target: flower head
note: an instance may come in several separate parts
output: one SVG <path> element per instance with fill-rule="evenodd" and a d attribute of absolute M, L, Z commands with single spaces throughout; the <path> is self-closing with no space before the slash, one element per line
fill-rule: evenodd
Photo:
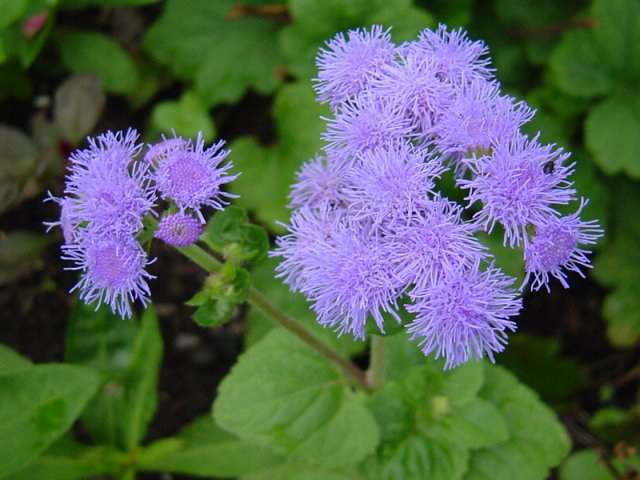
<path fill-rule="evenodd" d="M 72 290 L 79 290 L 81 299 L 88 304 L 97 303 L 96 309 L 102 302 L 108 304 L 114 313 L 118 313 L 121 317 L 129 317 L 131 313 L 131 302 L 137 299 L 146 305 L 150 292 L 146 281 L 153 277 L 145 269 L 149 262 L 144 251 L 138 242 L 133 237 L 113 234 L 107 236 L 99 237 L 92 235 L 90 231 L 84 231 L 80 237 L 78 243 L 70 244 L 63 246 L 63 259 L 70 260 L 76 264 L 68 269 L 82 270 L 81 279 Z"/>
<path fill-rule="evenodd" d="M 291 200 L 290 206 L 295 208 L 305 206 L 313 208 L 318 207 L 324 204 L 334 205 L 338 205 L 344 201 L 344 188 L 346 184 L 346 172 L 348 169 L 344 163 L 341 164 L 334 161 L 331 157 L 327 158 L 324 156 L 318 155 L 313 159 L 304 164 L 299 172 L 296 173 L 296 182 L 292 185 L 292 190 L 289 196 Z"/>
<path fill-rule="evenodd" d="M 316 63 L 318 67 L 318 78 L 314 79 L 315 83 L 314 87 L 317 93 L 320 103 L 329 102 L 334 109 L 339 103 L 353 98 L 366 88 L 371 81 L 379 72 L 383 65 L 387 65 L 393 63 L 395 57 L 396 47 L 390 40 L 389 29 L 385 30 L 379 25 L 374 25 L 370 30 L 362 29 L 349 30 L 346 38 L 342 33 L 338 33 L 334 38 L 327 42 L 326 48 L 321 48 L 316 58 Z"/>
<path fill-rule="evenodd" d="M 417 292 L 412 292 L 413 304 L 406 307 L 408 311 L 417 315 L 407 329 L 413 338 L 421 337 L 420 345 L 425 356 L 435 351 L 435 358 L 445 357 L 445 368 L 452 368 L 473 358 L 482 358 L 485 354 L 493 361 L 493 354 L 502 351 L 506 342 L 506 331 L 515 330 L 516 324 L 508 318 L 518 315 L 523 302 L 509 286 L 516 280 L 506 276 L 492 265 L 482 272 L 477 264 L 474 268 L 452 272 L 442 277 L 440 281 Z"/>
<path fill-rule="evenodd" d="M 467 198 L 471 203 L 480 202 L 483 206 L 474 218 L 490 232 L 498 221 L 505 229 L 504 241 L 512 247 L 519 244 L 527 238 L 526 231 L 528 225 L 544 223 L 544 221 L 559 214 L 552 206 L 560 204 L 567 204 L 574 198 L 575 192 L 567 178 L 573 171 L 573 165 L 564 165 L 569 155 L 553 145 L 541 146 L 536 139 L 528 140 L 524 135 L 519 135 L 506 143 L 500 143 L 495 146 L 491 155 L 472 160 L 469 164 L 473 172 L 473 179 L 458 179 L 458 184 L 469 191 Z M 548 170 L 545 165 L 554 164 L 552 171 Z"/>
<path fill-rule="evenodd" d="M 204 224 L 204 218 L 199 210 L 205 205 L 221 210 L 227 202 L 222 198 L 234 196 L 221 190 L 222 185 L 231 181 L 237 177 L 228 175 L 227 171 L 233 167 L 230 161 L 222 167 L 221 165 L 230 152 L 221 148 L 225 141 L 220 141 L 209 148 L 205 149 L 202 135 L 200 134 L 194 144 L 189 143 L 180 147 L 167 151 L 154 173 L 154 178 L 158 191 L 162 197 L 175 203 L 181 210 L 192 209 Z"/>
<path fill-rule="evenodd" d="M 203 230 L 202 225 L 199 220 L 187 213 L 179 212 L 164 216 L 159 222 L 154 236 L 162 240 L 168 244 L 181 247 L 187 246 L 197 242 Z"/>
<path fill-rule="evenodd" d="M 579 245 L 591 245 L 596 243 L 597 239 L 603 235 L 603 231 L 595 220 L 584 222 L 579 218 L 580 213 L 587 202 L 583 199 L 577 212 L 569 216 L 549 218 L 546 222 L 534 226 L 536 232 L 531 241 L 526 244 L 524 249 L 526 275 L 523 286 L 529 281 L 530 277 L 534 278 L 531 286 L 532 290 L 539 290 L 543 285 L 549 292 L 549 275 L 558 279 L 564 287 L 568 288 L 567 276 L 565 270 L 575 272 L 584 277 L 580 267 L 592 268 L 588 255 L 592 252 L 579 248 Z"/>

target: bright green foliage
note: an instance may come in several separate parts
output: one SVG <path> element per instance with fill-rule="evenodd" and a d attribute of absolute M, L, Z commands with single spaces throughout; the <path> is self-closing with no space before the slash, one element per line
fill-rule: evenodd
<path fill-rule="evenodd" d="M 0 5 L 0 52 L 0 64 L 15 57 L 24 69 L 29 67 L 43 47 L 53 26 L 53 21 L 57 0 L 1 0 Z M 24 22 L 34 16 L 45 14 L 45 22 L 35 34 L 27 36 L 23 30 Z"/>
<path fill-rule="evenodd" d="M 243 440 L 219 428 L 209 414 L 197 419 L 179 432 L 176 437 L 158 441 L 145 448 L 141 454 L 140 465 L 141 470 L 163 471 L 207 477 L 234 477 L 273 466 L 282 462 L 282 458 L 278 455 Z"/>
<path fill-rule="evenodd" d="M 163 15 L 148 32 L 145 42 L 146 49 L 158 62 L 169 65 L 178 77 L 194 81 L 195 88 L 208 106 L 224 102 L 236 102 L 250 87 L 264 94 L 272 93 L 280 83 L 282 63 L 276 42 L 276 25 L 256 15 L 244 15 L 240 12 L 234 18 L 234 8 L 238 3 L 233 0 L 169 0 L 166 5 Z M 248 4 L 265 3 L 253 1 Z"/>
<path fill-rule="evenodd" d="M 46 364 L 17 370 L 0 376 L 0 397 L 2 401 L 0 412 L 0 477 L 15 471 L 34 459 L 60 436 L 69 429 L 97 388 L 99 383 L 98 375 L 94 371 L 84 367 L 59 364 Z"/>
<path fill-rule="evenodd" d="M 595 25 L 588 29 L 576 29 L 566 34 L 550 59 L 550 66 L 555 83 L 568 94 L 588 98 L 606 96 L 605 100 L 592 109 L 586 120 L 585 129 L 586 146 L 593 152 L 600 167 L 607 173 L 611 174 L 623 171 L 636 178 L 640 177 L 640 158 L 637 154 L 640 143 L 638 132 L 640 128 L 640 98 L 636 87 L 640 74 L 640 3 L 635 0 L 595 0 L 592 6 L 592 13 Z"/>
<path fill-rule="evenodd" d="M 136 64 L 131 56 L 112 37 L 93 31 L 69 31 L 60 36 L 58 45 L 61 58 L 66 67 L 75 72 L 93 72 L 100 78 L 105 89 L 117 93 L 132 93 L 139 84 L 139 76 Z"/>
<path fill-rule="evenodd" d="M 378 430 L 372 415 L 364 404 L 364 399 L 352 391 L 342 373 L 299 340 L 283 330 L 274 330 L 244 353 L 220 386 L 213 410 L 214 417 L 220 425 L 241 437 L 287 455 L 288 459 L 330 467 L 356 464 L 373 451 L 378 443 Z"/>
<path fill-rule="evenodd" d="M 553 415 L 530 390 L 522 385 L 510 374 L 485 362 L 472 362 L 451 371 L 443 372 L 441 363 L 423 359 L 422 366 L 418 364 L 419 349 L 399 336 L 385 338 L 388 374 L 395 373 L 383 388 L 372 395 L 369 404 L 378 420 L 381 431 L 382 442 L 376 455 L 366 460 L 365 469 L 370 479 L 414 479 L 431 478 L 451 480 L 493 479 L 497 478 L 544 479 L 550 467 L 557 465 L 569 450 L 569 441 L 565 432 Z M 402 374 L 398 375 L 397 368 L 402 365 Z"/>
<path fill-rule="evenodd" d="M 93 399 L 84 413 L 82 419 L 85 426 L 97 443 L 105 443 L 125 449 L 131 449 L 139 444 L 156 409 L 156 383 L 162 355 L 162 340 L 153 308 L 146 309 L 138 326 L 134 320 L 123 320 L 104 307 L 95 312 L 78 301 L 67 332 L 67 361 L 97 368 L 104 376 L 104 386 Z"/>
<path fill-rule="evenodd" d="M 577 452 L 568 457 L 562 465 L 559 471 L 559 480 L 612 480 L 622 478 L 633 478 L 634 474 L 631 472 L 637 472 L 640 467 L 640 455 L 636 454 L 629 458 L 623 459 L 613 459 L 611 463 L 616 472 L 616 476 L 608 467 L 595 449 L 585 449 Z"/>
<path fill-rule="evenodd" d="M 30 361 L 13 350 L 1 344 L 0 345 L 0 375 L 8 374 L 31 366 L 32 365 Z"/>
<path fill-rule="evenodd" d="M 157 103 L 151 115 L 151 122 L 154 129 L 166 134 L 172 134 L 174 131 L 176 135 L 185 137 L 194 138 L 201 132 L 205 141 L 213 141 L 216 137 L 216 129 L 207 109 L 198 94 L 192 91 L 187 91 L 177 101 L 166 101 Z"/>

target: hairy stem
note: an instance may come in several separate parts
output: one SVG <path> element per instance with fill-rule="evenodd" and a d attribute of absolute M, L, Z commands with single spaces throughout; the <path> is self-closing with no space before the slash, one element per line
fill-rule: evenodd
<path fill-rule="evenodd" d="M 310 331 L 274 304 L 256 288 L 251 286 L 249 292 L 248 303 L 259 310 L 271 320 L 295 335 L 309 345 L 317 352 L 338 366 L 363 389 L 370 391 L 371 389 L 366 374 L 349 360 L 331 348 L 326 343 L 319 339 Z M 214 273 L 220 270 L 222 263 L 196 244 L 185 247 L 177 248 L 181 253 L 209 272 Z"/>

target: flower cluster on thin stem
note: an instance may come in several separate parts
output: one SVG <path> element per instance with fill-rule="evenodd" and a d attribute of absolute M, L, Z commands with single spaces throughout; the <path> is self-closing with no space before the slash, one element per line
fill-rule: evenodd
<path fill-rule="evenodd" d="M 593 244 L 602 233 L 595 221 L 583 222 L 579 217 L 584 200 L 575 214 L 563 218 L 555 207 L 576 201 L 578 195 L 569 178 L 575 168 L 566 151 L 522 134 L 520 129 L 535 113 L 524 103 L 502 93 L 483 42 L 471 40 L 463 30 L 450 30 L 441 25 L 435 30 L 423 30 L 416 40 L 397 46 L 390 41 L 390 31 L 379 26 L 353 30 L 330 39 L 317 55 L 318 74 L 314 84 L 320 102 L 330 104 L 332 115 L 327 119 L 323 152 L 302 166 L 291 191 L 289 233 L 279 238 L 272 254 L 281 258 L 277 273 L 293 290 L 302 292 L 311 303 L 321 324 L 363 339 L 369 321 L 384 332 L 386 322 L 401 322 L 401 309 L 415 315 L 405 328 L 418 341 L 424 353 L 444 357 L 446 369 L 485 355 L 493 361 L 495 353 L 502 351 L 523 303 L 514 285 L 515 279 L 504 274 L 496 265 L 489 249 L 479 240 L 478 232 L 491 233 L 497 224 L 502 225 L 505 246 L 522 249 L 526 266 L 526 283 L 532 278 L 532 289 L 548 288 L 552 276 L 568 287 L 566 271 L 590 266 L 584 244 Z M 437 189 L 441 178 L 449 170 L 466 196 L 464 205 L 454 203 Z"/>
<path fill-rule="evenodd" d="M 154 260 L 149 259 L 138 238 L 145 226 L 145 218 L 160 216 L 156 209 L 163 198 L 166 211 L 161 216 L 154 236 L 169 244 L 177 246 L 187 246 L 197 241 L 201 233 L 204 219 L 201 209 L 207 206 L 222 210 L 226 202 L 223 198 L 232 196 L 221 190 L 222 185 L 234 179 L 227 171 L 233 166 L 230 162 L 223 163 L 229 151 L 222 148 L 222 141 L 206 149 L 201 135 L 194 141 L 177 137 L 169 138 L 149 147 L 145 155 L 141 155 L 143 145 L 138 143 L 138 133 L 130 128 L 125 132 L 108 132 L 88 139 L 88 147 L 74 152 L 71 156 L 63 197 L 49 195 L 48 199 L 59 203 L 61 210 L 59 221 L 47 223 L 48 227 L 58 226 L 62 228 L 65 242 L 62 248 L 62 259 L 72 262 L 68 269 L 81 271 L 81 278 L 72 290 L 78 290 L 81 300 L 99 307 L 103 302 L 121 316 L 128 317 L 132 312 L 131 303 L 137 300 L 146 306 L 150 295 L 148 280 L 154 278 L 145 268 Z"/>

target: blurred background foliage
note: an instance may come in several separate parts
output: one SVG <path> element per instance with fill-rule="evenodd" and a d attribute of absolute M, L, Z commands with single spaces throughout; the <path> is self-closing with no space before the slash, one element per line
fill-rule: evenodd
<path fill-rule="evenodd" d="M 137 128 L 150 142 L 162 134 L 192 136 L 201 131 L 209 142 L 219 137 L 230 140 L 233 161 L 241 176 L 230 187 L 240 196 L 235 203 L 248 209 L 251 219 L 277 235 L 288 218 L 287 197 L 295 170 L 321 148 L 320 134 L 329 109 L 315 102 L 310 80 L 316 75 L 314 57 L 319 47 L 337 32 L 374 23 L 390 27 L 396 43 L 411 39 L 421 30 L 445 23 L 451 28 L 464 27 L 473 39 L 483 39 L 489 46 L 498 77 L 508 93 L 525 100 L 538 111 L 526 132 L 569 149 L 577 163 L 574 179 L 579 192 L 591 199 L 584 216 L 599 219 L 607 234 L 596 248 L 593 272 L 585 282 L 573 277 L 573 291 L 527 295 L 521 333 L 512 336 L 507 352 L 498 359 L 562 415 L 577 448 L 558 471 L 561 480 L 630 478 L 638 464 L 640 341 L 640 4 L 638 0 L 290 0 L 0 0 L 0 216 L 0 287 L 7 288 L 17 278 L 41 267 L 48 242 L 36 220 L 31 230 L 13 227 L 10 220 L 30 199 L 43 198 L 48 188 L 59 192 L 67 154 L 83 144 L 85 136 L 108 129 Z M 309 316 L 306 305 L 271 277 L 272 262 L 267 262 L 251 273 L 259 285 L 304 318 Z M 511 274 L 523 270 L 519 254 L 497 248 L 497 262 Z M 269 328 L 256 312 L 248 314 L 250 344 L 264 335 Z M 338 340 L 336 347 L 353 354 L 361 347 Z M 67 355 L 83 355 L 71 349 Z"/>

